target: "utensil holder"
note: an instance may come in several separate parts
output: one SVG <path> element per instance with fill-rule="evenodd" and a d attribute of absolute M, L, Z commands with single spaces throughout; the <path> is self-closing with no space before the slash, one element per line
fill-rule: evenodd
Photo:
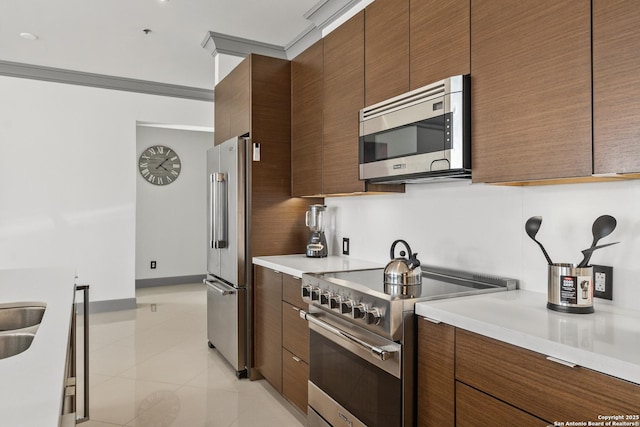
<path fill-rule="evenodd" d="M 548 265 L 548 299 L 547 308 L 553 310 L 561 312 L 570 313 L 586 314 L 594 312 L 593 303 L 593 267 L 577 268 L 575 264 L 557 263 Z"/>

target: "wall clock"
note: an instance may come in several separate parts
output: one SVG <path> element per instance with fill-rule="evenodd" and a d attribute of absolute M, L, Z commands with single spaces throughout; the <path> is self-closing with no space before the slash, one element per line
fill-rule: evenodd
<path fill-rule="evenodd" d="M 162 145 L 156 145 L 148 148 L 141 154 L 138 165 L 140 173 L 145 180 L 150 183 L 156 185 L 168 185 L 177 179 L 181 170 L 181 162 L 177 153 L 170 148 Z"/>

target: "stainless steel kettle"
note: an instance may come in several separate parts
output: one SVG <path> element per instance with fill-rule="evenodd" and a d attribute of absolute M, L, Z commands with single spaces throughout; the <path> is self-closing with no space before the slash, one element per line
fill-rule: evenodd
<path fill-rule="evenodd" d="M 407 298 L 419 296 L 421 294 L 422 274 L 420 266 L 420 262 L 417 258 L 417 253 L 412 253 L 410 246 L 406 241 L 399 239 L 393 242 L 390 251 L 390 256 L 391 260 L 386 266 L 384 270 L 384 292 L 393 296 L 398 296 Z M 408 258 L 405 258 L 406 253 L 403 251 L 399 252 L 401 257 L 395 258 L 395 248 L 398 243 L 402 243 L 408 251 Z"/>

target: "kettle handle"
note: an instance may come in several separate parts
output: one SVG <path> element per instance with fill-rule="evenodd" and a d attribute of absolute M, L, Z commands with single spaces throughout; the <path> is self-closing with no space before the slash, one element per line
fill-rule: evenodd
<path fill-rule="evenodd" d="M 405 240 L 399 239 L 395 241 L 394 241 L 391 247 L 390 252 L 390 258 L 391 260 L 395 259 L 395 247 L 397 243 L 401 243 L 405 246 L 408 251 L 409 255 L 408 259 L 411 260 L 413 256 L 411 249 L 409 245 Z"/>

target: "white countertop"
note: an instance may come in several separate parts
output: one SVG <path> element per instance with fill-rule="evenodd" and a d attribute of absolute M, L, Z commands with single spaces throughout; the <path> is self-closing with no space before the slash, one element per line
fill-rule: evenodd
<path fill-rule="evenodd" d="M 0 270 L 0 304 L 24 302 L 47 303 L 45 313 L 31 346 L 24 352 L 14 356 L 0 360 L 0 424 L 4 426 L 45 427 L 59 425 L 62 403 L 65 364 L 75 286 L 75 275 L 73 270 L 57 269 L 28 269 L 23 270 Z"/>
<path fill-rule="evenodd" d="M 290 275 L 300 277 L 303 273 L 340 271 L 379 268 L 384 268 L 384 265 L 350 258 L 345 256 L 330 256 L 322 258 L 313 258 L 307 257 L 303 254 L 298 254 L 294 255 L 253 257 L 253 263 L 259 265 L 279 271 Z"/>
<path fill-rule="evenodd" d="M 640 384 L 640 311 L 618 308 L 611 305 L 594 303 L 595 312 L 591 314 L 572 314 L 556 312 L 546 308 L 547 297 L 546 293 L 519 290 L 418 303 L 415 308 L 416 314 L 537 352 L 636 383 Z"/>

